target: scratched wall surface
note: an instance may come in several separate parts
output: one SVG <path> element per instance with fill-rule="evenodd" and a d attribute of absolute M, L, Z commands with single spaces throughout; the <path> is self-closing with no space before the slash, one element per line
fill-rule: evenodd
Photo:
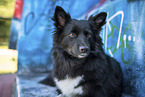
<path fill-rule="evenodd" d="M 83 19 L 87 19 L 90 15 L 94 14 L 94 15 L 102 11 L 108 12 L 107 22 L 102 31 L 101 36 L 103 40 L 105 52 L 109 55 L 113 57 L 120 62 L 124 75 L 124 94 L 130 95 L 134 97 L 145 97 L 145 49 L 144 51 L 145 45 L 145 29 L 144 25 L 145 19 L 145 0 L 88 0 L 83 0 L 80 4 L 80 0 L 45 0 L 41 1 L 33 0 L 25 0 L 24 5 L 23 13 L 21 23 L 21 29 L 19 35 L 18 41 L 17 48 L 19 52 L 19 72 L 30 72 L 28 71 L 37 72 L 44 72 L 50 70 L 52 67 L 51 53 L 52 43 L 52 39 L 51 34 L 54 30 L 53 22 L 51 18 L 54 12 L 55 6 L 58 5 L 62 6 L 65 10 L 71 14 L 72 18 Z"/>
<path fill-rule="evenodd" d="M 89 17 L 89 13 L 94 13 L 94 14 L 98 12 L 104 11 L 108 13 L 107 22 L 103 30 L 101 35 L 103 39 L 104 47 L 105 51 L 111 56 L 117 59 L 120 63 L 122 67 L 124 75 L 124 93 L 131 95 L 134 97 L 145 97 L 145 50 L 144 51 L 145 45 L 145 29 L 144 25 L 145 19 L 145 1 L 143 0 L 118 0 L 114 1 L 109 1 L 107 2 L 98 9 L 94 8 L 88 13 L 87 13 L 85 17 Z"/>

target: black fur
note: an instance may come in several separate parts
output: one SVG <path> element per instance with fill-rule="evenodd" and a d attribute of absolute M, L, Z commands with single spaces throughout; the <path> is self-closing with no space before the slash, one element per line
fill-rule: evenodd
<path fill-rule="evenodd" d="M 61 7 L 57 6 L 55 10 L 55 13 L 53 19 L 54 20 L 56 29 L 53 35 L 53 59 L 54 63 L 53 72 L 53 77 L 57 78 L 58 80 L 62 80 L 66 78 L 66 76 L 68 76 L 72 78 L 74 78 L 78 76 L 84 76 L 82 81 L 75 87 L 74 88 L 81 86 L 83 87 L 83 94 L 79 95 L 79 94 L 74 95 L 73 97 L 121 97 L 122 93 L 122 82 L 123 78 L 122 75 L 122 71 L 120 65 L 116 60 L 105 54 L 103 49 L 102 46 L 103 45 L 102 40 L 99 34 L 103 25 L 106 23 L 105 21 L 107 14 L 104 12 L 100 13 L 94 17 L 92 16 L 87 20 L 79 20 L 71 19 L 71 16 L 62 9 Z M 86 47 L 83 51 L 80 47 Z"/>

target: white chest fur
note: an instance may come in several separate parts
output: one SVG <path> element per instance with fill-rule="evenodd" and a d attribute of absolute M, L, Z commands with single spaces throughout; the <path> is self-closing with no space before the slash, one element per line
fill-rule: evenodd
<path fill-rule="evenodd" d="M 63 95 L 70 96 L 76 94 L 82 94 L 83 92 L 82 87 L 81 86 L 76 88 L 75 89 L 75 85 L 76 87 L 83 78 L 82 76 L 79 76 L 75 78 L 71 78 L 67 77 L 67 78 L 63 80 L 59 80 L 59 82 L 55 77 L 55 81 L 58 88 L 62 91 Z"/>

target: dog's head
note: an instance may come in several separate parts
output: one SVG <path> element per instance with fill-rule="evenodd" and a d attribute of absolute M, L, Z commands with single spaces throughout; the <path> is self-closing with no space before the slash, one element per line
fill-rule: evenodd
<path fill-rule="evenodd" d="M 105 23 L 106 18 L 107 14 L 105 12 L 99 13 L 99 14 L 95 16 L 91 16 L 88 20 L 79 20 L 71 19 L 71 17 L 68 12 L 67 14 L 64 10 L 64 9 L 58 6 L 57 6 L 55 10 L 54 16 L 53 19 L 55 23 L 56 24 L 54 24 L 56 28 L 53 38 L 53 46 L 58 46 L 62 48 L 69 54 L 75 57 L 79 58 L 83 58 L 87 57 L 90 53 L 91 51 L 95 51 L 96 47 L 96 43 L 98 47 L 98 50 L 101 46 L 102 48 L 102 41 L 100 37 L 99 33 L 102 27 Z"/>

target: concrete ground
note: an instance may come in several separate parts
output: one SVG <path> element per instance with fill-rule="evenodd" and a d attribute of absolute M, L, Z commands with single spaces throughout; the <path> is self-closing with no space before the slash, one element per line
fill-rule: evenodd
<path fill-rule="evenodd" d="M 40 83 L 39 82 L 44 79 L 47 75 L 48 74 L 31 74 L 29 75 L 18 75 L 17 80 L 17 85 L 18 97 L 55 97 L 57 96 L 56 89 L 55 87 L 51 87 L 51 86 L 44 85 Z"/>

